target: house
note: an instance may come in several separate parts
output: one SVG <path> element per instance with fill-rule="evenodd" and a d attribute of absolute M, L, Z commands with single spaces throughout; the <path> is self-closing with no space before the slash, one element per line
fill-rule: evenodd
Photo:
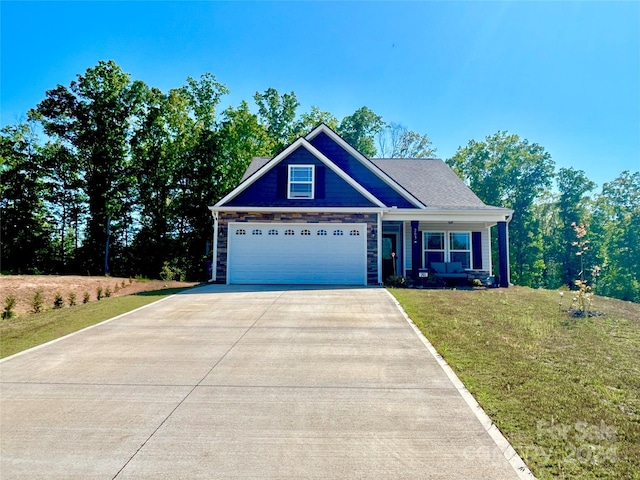
<path fill-rule="evenodd" d="M 321 124 L 307 135 L 298 139 L 273 158 L 257 158 L 252 161 L 239 185 L 210 209 L 214 220 L 212 281 L 233 284 L 337 284 L 376 285 L 395 274 L 419 279 L 420 270 L 444 263 L 455 264 L 470 276 L 497 276 L 500 287 L 509 285 L 508 223 L 514 211 L 484 204 L 441 159 L 371 159 L 364 156 L 328 127 Z M 491 229 L 497 225 L 498 267 L 494 272 L 491 251 Z"/>

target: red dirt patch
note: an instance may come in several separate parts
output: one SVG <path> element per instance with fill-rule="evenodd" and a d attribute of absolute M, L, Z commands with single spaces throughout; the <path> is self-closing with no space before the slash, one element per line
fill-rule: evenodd
<path fill-rule="evenodd" d="M 77 305 L 82 303 L 85 292 L 89 293 L 91 302 L 97 301 L 97 288 L 102 286 L 103 298 L 105 290 L 110 289 L 112 297 L 123 296 L 165 288 L 191 287 L 198 284 L 194 282 L 181 282 L 175 281 L 165 282 L 161 280 L 138 281 L 134 279 L 114 277 L 82 276 L 9 275 L 0 277 L 0 310 L 4 309 L 5 298 L 12 294 L 16 300 L 14 312 L 19 315 L 32 311 L 32 302 L 36 291 L 40 291 L 43 297 L 43 309 L 52 309 L 56 293 L 62 295 L 65 306 L 69 304 L 69 296 L 71 292 L 75 293 Z"/>

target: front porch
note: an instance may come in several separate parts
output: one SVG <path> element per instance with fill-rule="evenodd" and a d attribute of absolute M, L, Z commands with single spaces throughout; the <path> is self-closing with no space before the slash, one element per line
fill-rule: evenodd
<path fill-rule="evenodd" d="M 382 221 L 381 256 L 381 281 L 386 282 L 388 278 L 394 275 L 412 279 L 414 283 L 420 283 L 421 272 L 429 271 L 431 275 L 442 270 L 443 265 L 456 268 L 460 278 L 466 275 L 466 281 L 476 278 L 486 283 L 488 277 L 493 277 L 496 285 L 502 287 L 509 287 L 508 219 L 495 222 L 485 222 L 421 219 L 423 220 L 386 220 Z M 496 251 L 492 253 L 492 228 L 497 239 Z M 445 275 L 441 278 L 455 278 L 456 275 Z"/>

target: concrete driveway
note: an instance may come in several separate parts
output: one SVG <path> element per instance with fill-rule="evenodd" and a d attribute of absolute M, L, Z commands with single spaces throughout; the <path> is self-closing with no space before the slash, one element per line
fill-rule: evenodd
<path fill-rule="evenodd" d="M 497 444 L 386 291 L 378 288 L 342 288 L 234 287 L 211 285 L 180 294 L 0 363 L 0 479 L 128 479 L 299 478 L 522 479 L 502 452 L 509 444 Z"/>

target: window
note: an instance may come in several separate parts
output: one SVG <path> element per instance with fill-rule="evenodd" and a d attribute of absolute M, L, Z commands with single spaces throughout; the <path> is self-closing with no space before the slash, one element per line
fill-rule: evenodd
<path fill-rule="evenodd" d="M 286 229 L 284 234 L 287 236 L 291 236 L 295 234 L 294 230 L 290 229 Z"/>
<path fill-rule="evenodd" d="M 310 236 L 311 234 L 310 230 L 306 229 L 304 229 L 301 231 L 301 235 L 304 236 Z"/>
<path fill-rule="evenodd" d="M 288 174 L 288 199 L 314 199 L 314 165 L 289 165 Z"/>
<path fill-rule="evenodd" d="M 424 266 L 428 266 L 433 262 L 445 262 L 445 253 L 444 232 L 424 232 L 424 239 L 423 243 L 424 253 Z"/>
<path fill-rule="evenodd" d="M 278 230 L 274 229 L 272 229 L 268 231 L 268 235 L 278 235 Z"/>
<path fill-rule="evenodd" d="M 252 232 L 252 235 L 262 235 L 262 230 L 258 229 L 254 229 Z"/>
<path fill-rule="evenodd" d="M 333 233 L 334 236 L 341 236 L 343 235 L 343 231 L 341 230 L 334 230 Z"/>
<path fill-rule="evenodd" d="M 471 268 L 472 257 L 471 236 L 471 232 L 423 232 L 423 265 L 427 266 L 434 262 L 460 262 L 463 268 L 467 269 Z"/>
<path fill-rule="evenodd" d="M 467 232 L 449 232 L 449 244 L 450 262 L 460 262 L 465 269 L 471 268 L 471 235 Z"/>
<path fill-rule="evenodd" d="M 317 235 L 320 236 L 325 236 L 327 235 L 327 231 L 323 229 L 321 229 L 317 231 Z"/>
<path fill-rule="evenodd" d="M 246 235 L 246 230 L 242 229 L 237 229 L 239 230 L 236 230 L 235 234 L 238 235 Z"/>
<path fill-rule="evenodd" d="M 360 234 L 361 233 L 357 230 L 351 230 L 350 232 L 350 236 L 359 236 Z"/>

